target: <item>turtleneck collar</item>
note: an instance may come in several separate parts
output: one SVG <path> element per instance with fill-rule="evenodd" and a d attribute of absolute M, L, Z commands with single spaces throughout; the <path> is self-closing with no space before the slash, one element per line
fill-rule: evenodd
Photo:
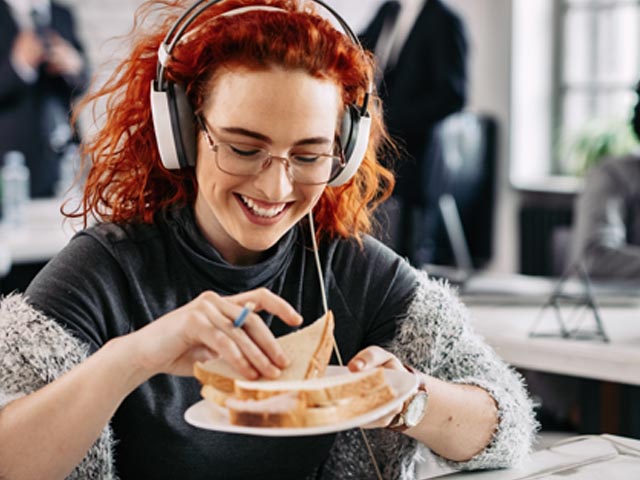
<path fill-rule="evenodd" d="M 270 285 L 276 279 L 286 270 L 293 258 L 296 250 L 293 245 L 302 240 L 298 226 L 294 227 L 281 238 L 278 243 L 268 250 L 261 261 L 253 265 L 241 266 L 230 264 L 221 255 L 206 239 L 197 225 L 192 207 L 188 206 L 181 208 L 172 208 L 167 210 L 162 214 L 167 225 L 172 231 L 186 262 L 190 263 L 193 269 L 216 291 L 229 294 Z"/>

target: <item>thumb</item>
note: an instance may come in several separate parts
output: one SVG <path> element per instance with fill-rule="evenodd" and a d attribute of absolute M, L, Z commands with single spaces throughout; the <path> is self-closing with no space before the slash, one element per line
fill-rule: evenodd
<path fill-rule="evenodd" d="M 200 346 L 192 349 L 190 353 L 191 360 L 195 363 L 196 361 L 205 362 L 214 359 L 218 358 L 218 354 L 212 351 L 205 347 Z"/>
<path fill-rule="evenodd" d="M 348 363 L 348 367 L 351 372 L 358 372 L 364 370 L 367 366 L 367 362 L 363 355 L 357 355 L 351 359 Z"/>

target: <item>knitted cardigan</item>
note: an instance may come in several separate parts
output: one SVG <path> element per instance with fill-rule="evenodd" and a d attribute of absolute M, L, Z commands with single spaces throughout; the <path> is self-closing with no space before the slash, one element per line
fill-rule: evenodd
<path fill-rule="evenodd" d="M 426 373 L 447 381 L 480 386 L 491 394 L 498 406 L 499 424 L 488 447 L 468 461 L 459 463 L 439 460 L 458 469 L 481 469 L 507 467 L 520 463 L 529 453 L 537 427 L 531 402 L 524 388 L 521 377 L 498 358 L 479 336 L 472 331 L 468 323 L 468 313 L 448 286 L 427 279 L 425 274 L 421 279 L 413 299 L 392 342 L 386 347 L 403 361 Z M 84 360 L 88 349 L 56 322 L 31 307 L 23 295 L 13 294 L 0 301 L 0 409 L 13 400 L 37 390 Z M 384 479 L 415 480 L 417 463 L 423 460 L 415 440 L 399 433 L 382 429 L 366 431 Z M 377 478 L 358 429 L 339 433 L 328 460 L 317 475 L 321 480 Z M 108 424 L 85 457 L 68 478 L 73 479 L 117 479 L 113 464 L 114 439 Z"/>

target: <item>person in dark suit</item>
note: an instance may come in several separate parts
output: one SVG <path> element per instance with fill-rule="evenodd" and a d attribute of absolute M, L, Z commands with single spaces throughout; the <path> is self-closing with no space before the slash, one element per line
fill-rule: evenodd
<path fill-rule="evenodd" d="M 16 150 L 24 153 L 31 175 L 31 197 L 45 197 L 53 195 L 58 176 L 58 165 L 61 154 L 68 145 L 76 140 L 69 126 L 69 113 L 71 102 L 85 87 L 88 75 L 87 64 L 81 44 L 75 34 L 73 16 L 68 8 L 47 0 L 0 0 L 0 159 L 7 151 Z"/>
<path fill-rule="evenodd" d="M 381 69 L 379 90 L 386 107 L 385 119 L 390 132 L 405 155 L 392 165 L 396 171 L 397 181 L 393 196 L 387 209 L 388 217 L 394 220 L 388 224 L 382 219 L 383 224 L 391 229 L 389 243 L 399 253 L 407 257 L 416 267 L 433 262 L 439 219 L 437 205 L 438 199 L 446 190 L 440 146 L 436 132 L 439 122 L 449 115 L 464 108 L 467 95 L 467 61 L 468 45 L 465 27 L 461 18 L 440 0 L 403 0 L 385 3 L 360 37 L 364 45 L 375 52 Z"/>

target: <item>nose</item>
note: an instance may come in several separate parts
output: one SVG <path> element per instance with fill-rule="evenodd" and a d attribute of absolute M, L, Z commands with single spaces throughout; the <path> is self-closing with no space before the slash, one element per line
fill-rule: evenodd
<path fill-rule="evenodd" d="M 293 182 L 290 177 L 287 168 L 288 164 L 286 159 L 273 156 L 268 166 L 255 177 L 255 185 L 265 196 L 265 198 L 275 201 L 284 200 L 293 190 Z"/>

